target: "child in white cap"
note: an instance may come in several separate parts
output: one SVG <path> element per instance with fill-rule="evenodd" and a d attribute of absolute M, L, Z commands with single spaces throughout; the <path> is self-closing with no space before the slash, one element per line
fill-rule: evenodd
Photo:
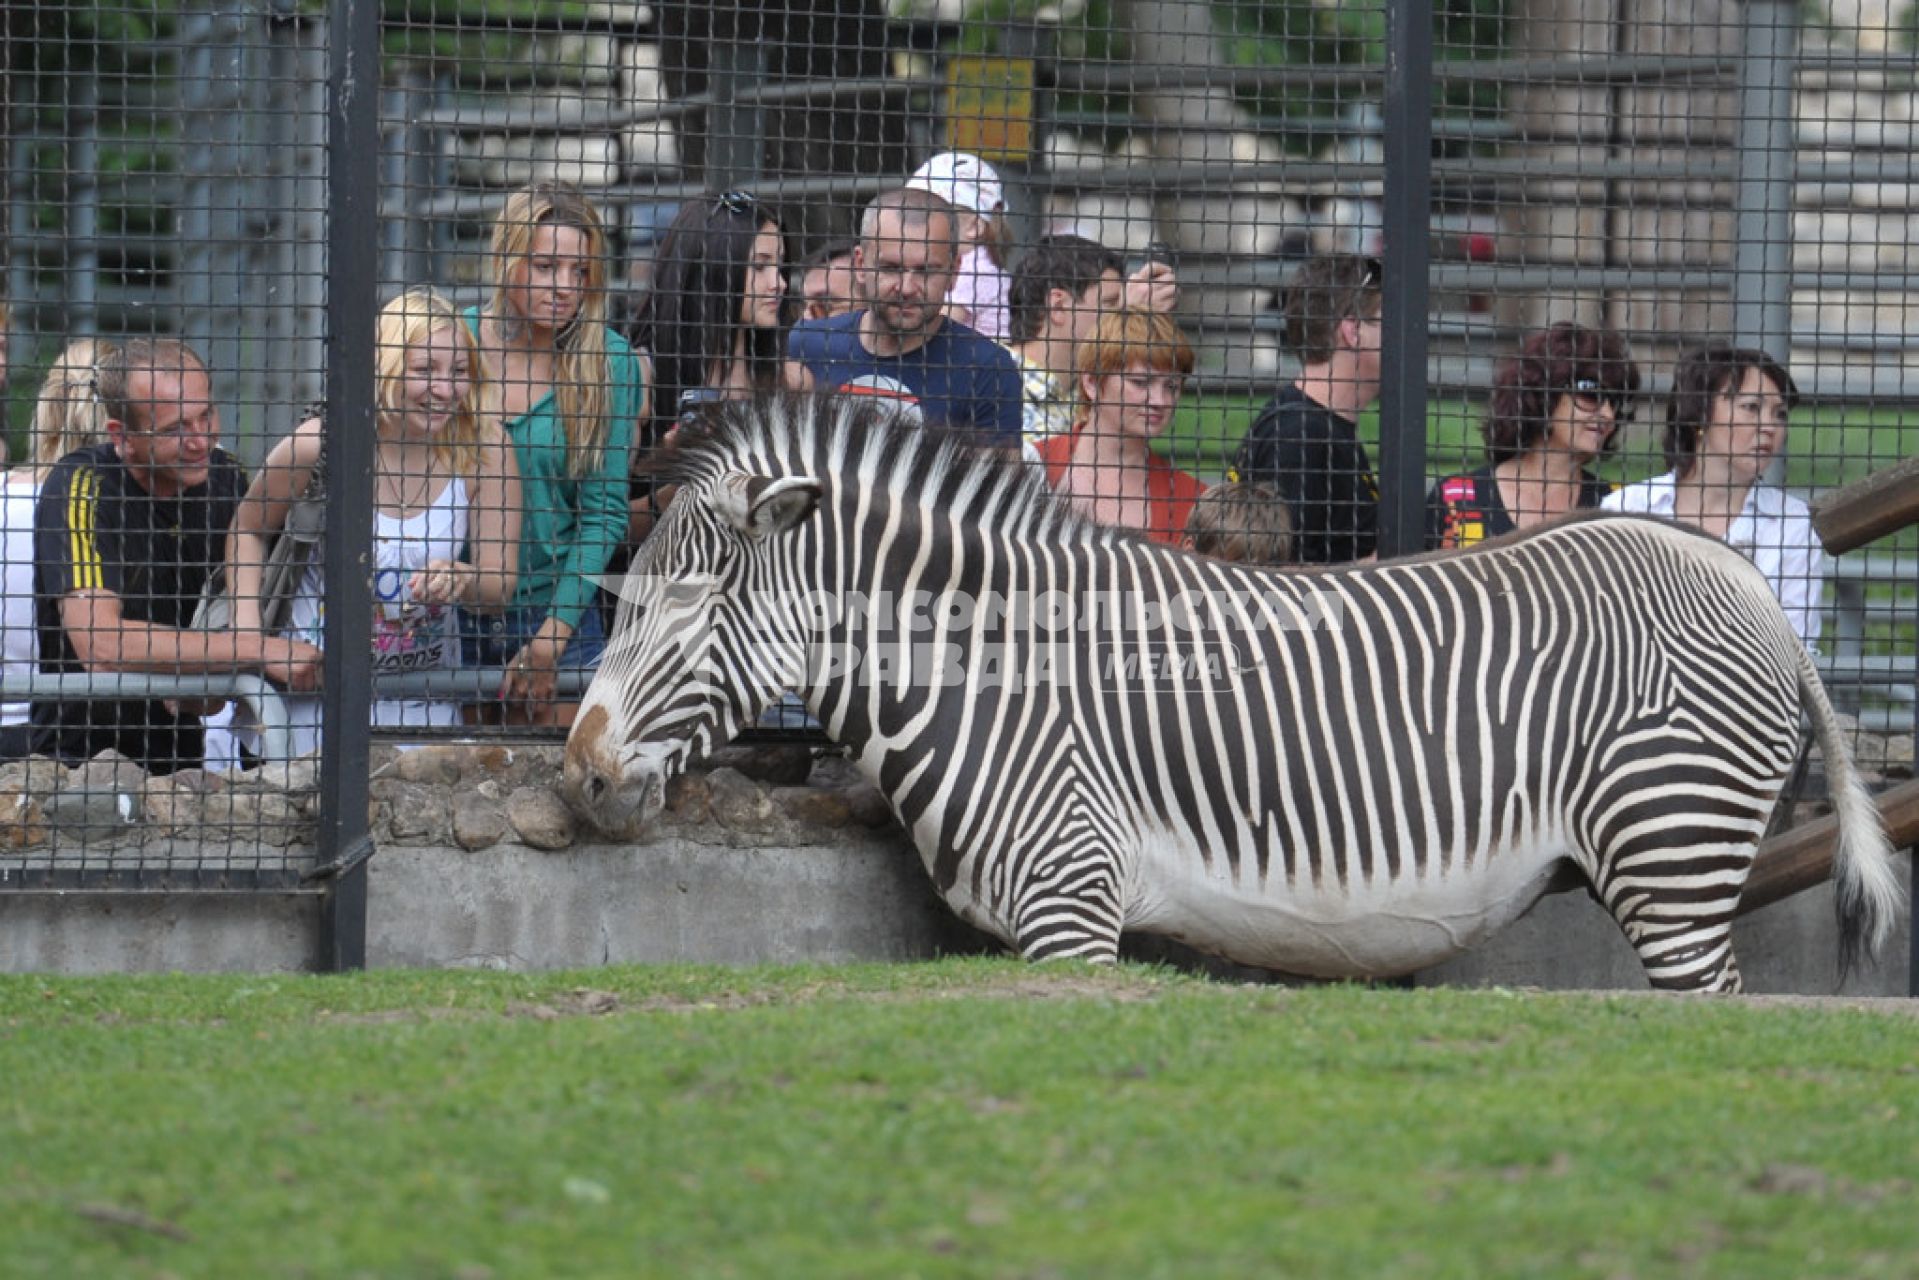
<path fill-rule="evenodd" d="M 949 151 L 937 154 L 922 164 L 905 185 L 938 195 L 953 205 L 958 215 L 961 254 L 953 285 L 946 297 L 946 316 L 994 341 L 1004 342 L 1010 329 L 1007 302 L 1009 278 L 1005 265 L 1008 234 L 1003 184 L 994 168 L 975 154 Z"/>

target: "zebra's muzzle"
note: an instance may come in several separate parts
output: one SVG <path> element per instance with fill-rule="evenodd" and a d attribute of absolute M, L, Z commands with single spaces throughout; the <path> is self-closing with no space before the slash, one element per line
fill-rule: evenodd
<path fill-rule="evenodd" d="M 605 834 L 632 839 L 665 808 L 665 785 L 681 752 L 672 744 L 632 744 L 610 748 L 603 734 L 581 733 L 588 715 L 570 736 L 564 756 L 562 794 L 575 813 Z"/>

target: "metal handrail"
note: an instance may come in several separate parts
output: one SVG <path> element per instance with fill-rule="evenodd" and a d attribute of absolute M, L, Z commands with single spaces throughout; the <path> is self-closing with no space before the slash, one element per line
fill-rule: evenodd
<path fill-rule="evenodd" d="M 482 701 L 496 696 L 507 669 L 496 667 L 471 667 L 376 675 L 372 684 L 375 698 L 385 700 L 421 699 Z M 556 693 L 581 694 L 594 678 L 595 671 L 573 668 L 561 668 L 556 674 Z"/>
<path fill-rule="evenodd" d="M 41 674 L 0 678 L 0 701 L 145 701 L 223 698 L 244 703 L 255 717 L 266 758 L 283 760 L 291 757 L 290 721 L 281 692 L 258 674 L 246 673 L 191 675 L 125 672 L 85 672 L 53 675 Z"/>

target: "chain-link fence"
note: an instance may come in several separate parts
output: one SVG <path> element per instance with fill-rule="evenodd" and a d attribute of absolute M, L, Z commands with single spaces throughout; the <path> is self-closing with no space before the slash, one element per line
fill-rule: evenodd
<path fill-rule="evenodd" d="M 861 392 L 1025 458 L 1091 519 L 1256 559 L 1331 563 L 1465 545 L 1587 505 L 1676 514 L 1740 545 L 1765 571 L 1858 727 L 1860 758 L 1881 778 L 1910 772 L 1914 704 L 1913 535 L 1835 560 L 1820 555 L 1805 503 L 1910 452 L 1919 382 L 1907 353 L 1915 313 L 1912 5 L 1820 6 L 1769 0 L 1449 0 L 1445 3 L 1181 0 L 736 4 L 440 0 L 82 5 L 31 0 L 5 9 L 7 424 L 5 683 L 0 872 L 15 884 L 299 885 L 364 857 L 366 738 L 558 737 L 614 619 L 608 582 L 672 504 L 660 451 L 710 401 L 784 389 Z"/>

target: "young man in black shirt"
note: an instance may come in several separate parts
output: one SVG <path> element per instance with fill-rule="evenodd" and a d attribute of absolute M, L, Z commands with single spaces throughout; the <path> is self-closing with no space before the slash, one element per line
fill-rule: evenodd
<path fill-rule="evenodd" d="M 1376 554 L 1378 486 L 1365 448 L 1357 436 L 1357 418 L 1379 395 L 1381 332 L 1381 274 L 1378 260 L 1347 255 L 1313 258 L 1302 266 L 1283 299 L 1286 341 L 1303 359 L 1301 375 L 1263 408 L 1242 442 L 1230 479 L 1269 486 L 1282 496 L 1294 518 L 1296 559 L 1305 564 L 1337 564 L 1366 559 Z"/>
<path fill-rule="evenodd" d="M 37 503 L 35 588 L 41 671 L 45 674 L 136 672 L 190 674 L 257 671 L 293 690 L 310 690 L 319 686 L 321 651 L 301 642 L 244 632 L 186 630 L 208 575 L 225 557 L 225 538 L 246 481 L 236 461 L 217 447 L 218 421 L 204 364 L 190 348 L 176 341 L 136 339 L 114 347 L 96 372 L 96 388 L 107 413 L 108 442 L 67 455 L 50 472 Z M 74 763 L 113 747 L 156 774 L 200 766 L 204 750 L 198 708 L 177 709 L 162 701 L 58 699 L 34 702 L 36 749 Z"/>

